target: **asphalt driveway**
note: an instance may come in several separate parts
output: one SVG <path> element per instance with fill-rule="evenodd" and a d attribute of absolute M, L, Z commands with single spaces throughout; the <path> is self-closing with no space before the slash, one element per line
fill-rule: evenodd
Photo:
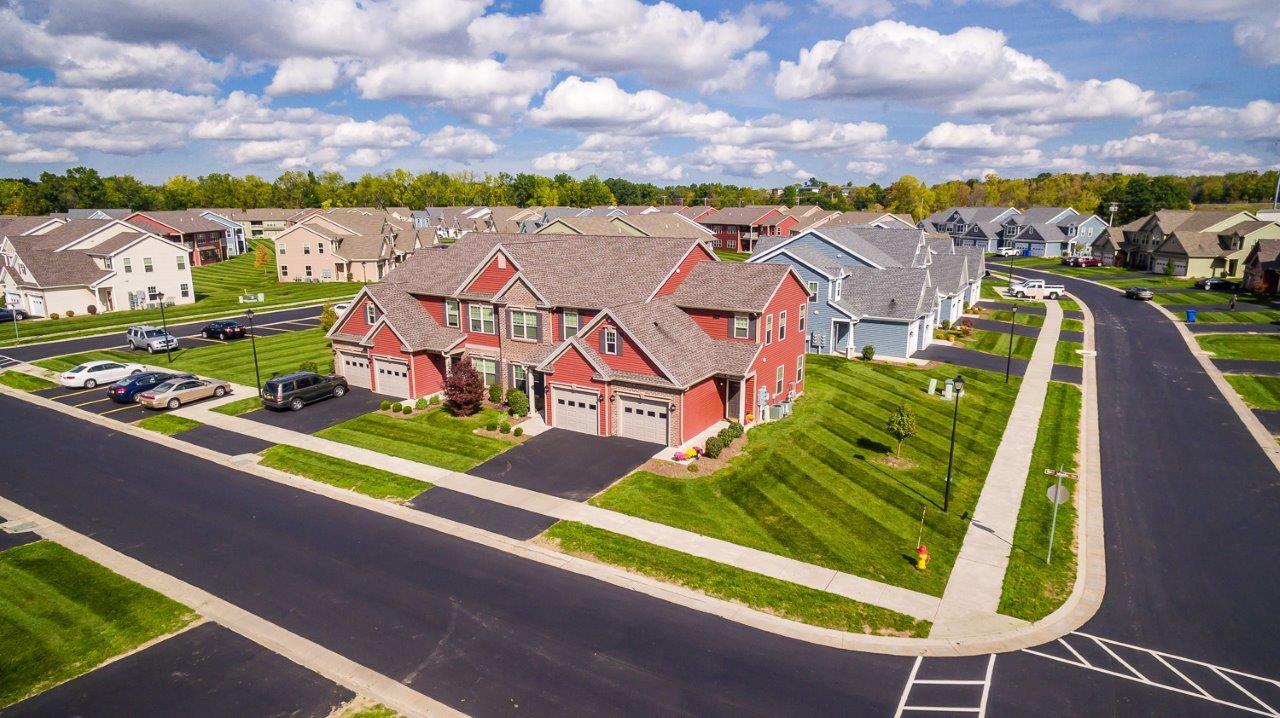
<path fill-rule="evenodd" d="M 657 444 L 619 437 L 601 437 L 560 429 L 552 429 L 509 450 L 469 471 L 472 475 L 581 502 L 598 493 L 651 458 L 662 447 Z"/>
<path fill-rule="evenodd" d="M 264 408 L 242 415 L 243 418 L 291 430 L 310 434 L 378 409 L 381 401 L 387 398 L 373 393 L 368 390 L 352 387 L 344 397 L 322 400 L 308 405 L 301 410 L 296 412 L 287 410 L 279 411 Z"/>

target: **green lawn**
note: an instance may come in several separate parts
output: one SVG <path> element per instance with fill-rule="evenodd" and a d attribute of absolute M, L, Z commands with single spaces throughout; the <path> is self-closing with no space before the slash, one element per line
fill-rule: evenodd
<path fill-rule="evenodd" d="M 1042 619 L 1057 609 L 1070 594 L 1075 580 L 1077 558 L 1074 551 L 1075 499 L 1076 479 L 1063 478 L 1062 484 L 1071 494 L 1071 499 L 1059 506 L 1051 565 L 1046 563 L 1053 508 L 1046 492 L 1058 479 L 1044 474 L 1046 467 L 1073 472 L 1077 469 L 1078 427 L 1081 408 L 1081 391 L 1074 386 L 1057 382 L 1050 382 L 1034 448 L 998 610 L 1004 614 L 1030 621 Z"/>
<path fill-rule="evenodd" d="M 766 551 L 940 596 L 968 524 L 961 516 L 973 508 L 1005 425 L 1020 380 L 1015 377 L 1007 386 L 1001 374 L 964 368 L 968 385 L 959 412 L 963 435 L 983 440 L 957 442 L 951 513 L 941 513 L 953 403 L 925 394 L 929 377 L 940 381 L 956 374 L 956 367 L 923 368 L 849 361 L 835 357 L 809 356 L 805 396 L 799 399 L 794 416 L 750 430 L 744 452 L 716 473 L 673 479 L 645 472 L 636 472 L 593 500 L 593 504 Z M 904 402 L 917 414 L 919 435 L 904 442 L 901 455 L 911 464 L 899 469 L 885 463 L 895 444 L 885 429 L 890 414 Z M 913 565 L 922 509 L 925 514 L 924 540 L 935 559 L 927 572 L 917 571 Z"/>
<path fill-rule="evenodd" d="M 0 375 L 0 383 L 15 389 L 32 392 L 50 388 L 55 388 L 57 384 L 42 378 L 15 371 L 7 371 Z"/>
<path fill-rule="evenodd" d="M 1063 331 L 1070 331 L 1083 333 L 1084 329 L 1084 324 L 1082 320 L 1069 318 L 1064 318 L 1061 323 L 1060 329 Z"/>
<path fill-rule="evenodd" d="M 726 250 L 718 249 L 714 250 L 716 254 L 722 261 L 733 262 L 744 262 L 751 256 L 750 253 L 744 252 L 737 252 Z"/>
<path fill-rule="evenodd" d="M 213 408 L 212 411 L 230 416 L 238 416 L 262 408 L 262 404 L 258 396 L 254 396 L 235 400 Z"/>
<path fill-rule="evenodd" d="M 1246 311 L 1230 311 L 1198 312 L 1197 322 L 1202 323 L 1261 323 L 1266 324 L 1280 322 L 1280 311 L 1272 310 Z"/>
<path fill-rule="evenodd" d="M 1064 311 L 1081 311 L 1081 306 L 1075 299 L 1066 298 L 1058 300 L 1060 308 Z"/>
<path fill-rule="evenodd" d="M 1147 274 L 1141 277 L 1098 279 L 1101 283 L 1114 287 L 1125 288 L 1131 286 L 1142 286 L 1154 289 L 1165 288 L 1192 288 L 1194 280 L 1186 278 L 1171 277 L 1154 274 Z"/>
<path fill-rule="evenodd" d="M 843 597 L 723 564 L 575 522 L 562 521 L 552 526 L 544 535 L 557 543 L 567 553 L 588 557 L 783 617 L 817 626 L 858 633 L 926 637 L 931 627 L 929 621 L 918 621 L 906 615 Z"/>
<path fill-rule="evenodd" d="M 1059 340 L 1055 347 L 1054 363 L 1065 365 L 1083 367 L 1083 356 L 1077 352 L 1083 349 L 1083 344 L 1079 342 L 1064 340 Z"/>
<path fill-rule="evenodd" d="M 1231 295 L 1229 292 L 1213 291 L 1178 292 L 1162 291 L 1157 291 L 1152 301 L 1164 305 L 1205 305 L 1220 304 L 1225 305 L 1229 303 Z M 1242 294 L 1236 299 L 1242 302 L 1247 301 Z"/>
<path fill-rule="evenodd" d="M 472 433 L 474 429 L 482 427 L 492 420 L 500 420 L 504 415 L 493 409 L 487 409 L 471 417 L 455 417 L 442 408 L 407 418 L 399 418 L 379 413 L 370 413 L 325 429 L 315 434 L 320 437 L 456 471 L 466 471 L 509 448 L 512 444 Z"/>
<path fill-rule="evenodd" d="M 158 367 L 190 372 L 252 387 L 256 384 L 251 343 L 244 339 L 233 342 L 213 344 L 192 340 L 173 354 L 173 363 L 169 364 L 163 354 L 151 355 L 112 350 L 83 353 L 37 361 L 36 365 L 59 372 L 88 360 L 107 359 L 150 363 Z M 316 328 L 267 336 L 257 338 L 257 353 L 263 381 L 276 374 L 294 372 L 303 361 L 314 361 L 322 372 L 329 370 L 332 359 L 331 345 L 320 328 Z"/>
<path fill-rule="evenodd" d="M 1225 377 L 1245 402 L 1252 408 L 1267 410 L 1280 410 L 1280 377 L 1226 374 Z"/>
<path fill-rule="evenodd" d="M 1005 357 L 1009 352 L 1010 336 L 1009 332 L 1001 332 L 978 329 L 974 329 L 971 335 L 959 339 L 965 347 L 978 351 Z M 1035 338 L 1016 334 L 1012 336 L 1013 346 L 1012 356 L 1021 359 L 1030 359 L 1036 342 Z"/>
<path fill-rule="evenodd" d="M 107 659 L 130 650 L 154 638 L 176 631 L 194 620 L 196 615 L 184 606 L 127 579 L 52 542 L 42 541 L 0 552 L 0 706 L 5 706 L 89 671 Z"/>
<path fill-rule="evenodd" d="M 351 297 L 361 288 L 361 283 L 329 283 L 277 282 L 274 253 L 266 267 L 256 268 L 252 251 L 224 262 L 191 268 L 196 302 L 192 304 L 165 308 L 165 319 L 169 322 L 210 314 L 233 315 L 252 307 L 256 312 L 285 304 L 314 303 Z M 50 320 L 25 321 L 20 324 L 21 343 L 44 340 L 56 334 L 72 336 L 106 332 L 113 328 L 123 329 L 131 325 L 149 323 L 160 324 L 160 310 L 143 309 L 118 311 Z M 265 293 L 265 302 L 258 304 L 239 304 L 240 293 Z M 0 346 L 9 346 L 17 343 L 10 332 L 0 334 Z"/>
<path fill-rule="evenodd" d="M 176 435 L 196 428 L 202 425 L 200 422 L 183 417 L 167 414 L 158 414 L 139 420 L 136 425 L 145 429 L 169 436 Z"/>
<path fill-rule="evenodd" d="M 1280 335 L 1211 334 L 1196 337 L 1202 349 L 1213 353 L 1213 358 L 1234 359 L 1248 359 L 1280 361 Z"/>
<path fill-rule="evenodd" d="M 386 707 L 381 704 L 365 705 L 362 708 L 359 702 L 354 705 L 349 706 L 341 712 L 336 714 L 333 718 L 399 718 L 400 714 L 394 710 Z"/>
<path fill-rule="evenodd" d="M 1007 310 L 998 310 L 992 312 L 986 316 L 987 319 L 1007 323 L 1012 319 L 1019 325 L 1034 327 L 1041 327 L 1044 322 L 1044 315 L 1025 312 L 1020 312 L 1015 316 L 1014 312 Z"/>
<path fill-rule="evenodd" d="M 351 490 L 376 498 L 399 502 L 407 500 L 432 487 L 432 484 L 382 470 L 288 445 L 276 445 L 264 451 L 261 464 L 309 479 Z"/>

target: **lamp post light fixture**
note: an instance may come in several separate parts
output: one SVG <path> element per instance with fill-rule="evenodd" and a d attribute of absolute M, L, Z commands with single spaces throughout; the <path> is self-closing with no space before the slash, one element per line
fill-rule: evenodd
<path fill-rule="evenodd" d="M 1014 341 L 1014 328 L 1016 321 L 1018 306 L 1014 305 L 1012 309 L 1009 334 L 1009 344 L 1006 364 L 1005 381 L 1006 385 L 1009 381 L 1011 363 L 1012 349 Z"/>
<path fill-rule="evenodd" d="M 958 409 L 964 386 L 964 379 L 962 375 L 957 375 L 953 381 L 954 399 L 955 404 L 953 408 L 953 425 L 951 435 L 943 506 L 944 512 L 949 512 L 949 499 L 951 491 L 956 431 L 958 420 Z"/>
<path fill-rule="evenodd" d="M 261 393 L 262 387 L 258 357 L 256 351 L 256 339 L 253 319 L 254 313 L 252 309 L 246 309 L 245 315 L 250 325 L 249 333 L 251 341 L 251 346 L 255 372 L 256 390 Z"/>
<path fill-rule="evenodd" d="M 166 349 L 167 361 L 170 365 L 172 362 L 172 346 L 171 337 L 167 330 L 167 322 L 165 317 L 164 304 L 164 292 L 157 292 L 156 297 L 160 305 L 160 309 L 162 322 L 162 329 L 164 333 L 164 338 Z"/>

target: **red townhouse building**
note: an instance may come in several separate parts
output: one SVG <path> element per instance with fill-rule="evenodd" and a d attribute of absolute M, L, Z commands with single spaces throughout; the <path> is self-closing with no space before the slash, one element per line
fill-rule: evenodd
<path fill-rule="evenodd" d="M 453 364 L 465 355 L 489 384 L 523 389 L 549 425 L 604 436 L 620 436 L 679 446 L 721 420 L 742 420 L 795 398 L 803 391 L 808 291 L 795 271 L 786 265 L 724 263 L 701 241 L 675 238 L 627 238 L 575 235 L 511 235 L 468 234 L 451 245 L 420 250 L 381 282 L 365 287 L 330 332 L 337 370 L 353 385 L 408 399 L 440 393 Z"/>
<path fill-rule="evenodd" d="M 700 217 L 697 221 L 711 230 L 715 235 L 719 249 L 737 252 L 752 252 L 760 237 L 781 236 L 790 236 L 791 231 L 800 219 L 787 213 L 787 208 L 782 206 L 746 206 L 744 207 L 732 207 L 715 210 Z"/>
<path fill-rule="evenodd" d="M 190 265 L 198 266 L 220 262 L 226 259 L 226 243 L 229 237 L 228 227 L 202 216 L 196 211 L 181 210 L 177 211 L 157 211 L 135 212 L 124 220 L 128 223 L 186 247 L 190 253 Z"/>

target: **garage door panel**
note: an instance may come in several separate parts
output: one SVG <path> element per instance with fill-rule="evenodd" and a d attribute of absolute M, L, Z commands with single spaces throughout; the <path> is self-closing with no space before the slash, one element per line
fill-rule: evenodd
<path fill-rule="evenodd" d="M 620 403 L 620 418 L 619 435 L 643 441 L 667 445 L 669 434 L 669 407 L 667 402 L 641 399 L 632 397 L 622 397 Z"/>
<path fill-rule="evenodd" d="M 347 354 L 339 352 L 339 367 L 342 375 L 347 381 L 350 386 L 367 389 L 371 389 L 371 382 L 368 358 L 363 356 Z"/>
<path fill-rule="evenodd" d="M 383 360 L 374 358 L 374 364 L 376 385 L 374 389 L 375 393 L 402 398 L 410 397 L 409 380 L 409 369 L 406 363 Z"/>
<path fill-rule="evenodd" d="M 553 387 L 553 422 L 556 427 L 590 434 L 599 434 L 598 410 L 599 396 L 592 392 Z"/>

